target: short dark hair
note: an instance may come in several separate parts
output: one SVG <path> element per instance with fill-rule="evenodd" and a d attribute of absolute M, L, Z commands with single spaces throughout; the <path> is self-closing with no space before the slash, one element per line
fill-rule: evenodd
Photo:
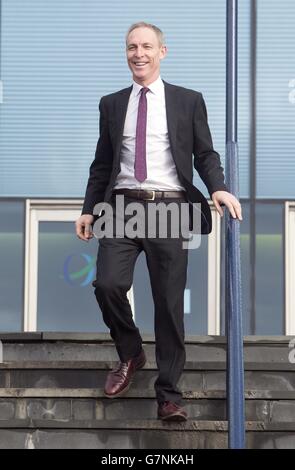
<path fill-rule="evenodd" d="M 135 29 L 142 27 L 145 27 L 153 30 L 157 36 L 159 41 L 159 45 L 161 46 L 165 44 L 165 41 L 163 33 L 160 28 L 159 28 L 153 24 L 148 23 L 141 21 L 143 22 L 138 22 L 131 25 L 128 30 L 126 36 L 126 45 L 127 43 L 128 37 L 131 32 Z"/>

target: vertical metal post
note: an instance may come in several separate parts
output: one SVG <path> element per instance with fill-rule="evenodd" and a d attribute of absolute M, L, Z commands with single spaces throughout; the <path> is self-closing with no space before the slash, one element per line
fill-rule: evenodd
<path fill-rule="evenodd" d="M 240 251 L 240 232 L 239 221 L 231 217 L 226 210 L 225 226 L 226 230 L 226 311 L 227 347 L 227 407 L 229 431 L 229 448 L 240 449 L 245 447 L 244 387 L 243 346 L 242 319 L 241 294 Z M 237 134 L 237 10 L 238 4 L 237 0 L 227 0 L 227 9 L 226 78 L 226 184 L 231 193 L 238 197 L 238 157 Z"/>

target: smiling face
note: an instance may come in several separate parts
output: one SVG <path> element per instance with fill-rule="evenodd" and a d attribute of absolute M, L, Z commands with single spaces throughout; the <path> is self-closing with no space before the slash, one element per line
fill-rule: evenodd
<path fill-rule="evenodd" d="M 152 29 L 145 27 L 138 27 L 129 34 L 127 39 L 126 50 L 128 65 L 132 72 L 134 81 L 143 86 L 147 86 L 153 82 L 159 77 L 160 71 L 160 61 L 166 56 L 167 50 L 166 46 L 160 45 L 158 37 Z"/>

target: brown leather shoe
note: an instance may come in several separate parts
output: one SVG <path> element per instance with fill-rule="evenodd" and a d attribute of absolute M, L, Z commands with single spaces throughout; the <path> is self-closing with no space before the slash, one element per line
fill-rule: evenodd
<path fill-rule="evenodd" d="M 187 414 L 185 410 L 180 406 L 175 403 L 168 401 L 166 401 L 158 405 L 158 418 L 167 421 L 179 421 L 177 422 L 186 421 L 187 419 Z"/>
<path fill-rule="evenodd" d="M 143 349 L 139 355 L 131 359 L 126 362 L 119 362 L 117 366 L 108 374 L 105 385 L 104 391 L 104 395 L 109 398 L 113 398 L 118 397 L 122 395 L 127 392 L 131 384 L 131 380 L 136 370 L 141 368 L 145 365 L 146 361 L 146 357 Z"/>

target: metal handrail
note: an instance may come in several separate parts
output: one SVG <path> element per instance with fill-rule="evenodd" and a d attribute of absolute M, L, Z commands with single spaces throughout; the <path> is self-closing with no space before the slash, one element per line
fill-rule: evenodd
<path fill-rule="evenodd" d="M 245 422 L 244 399 L 244 374 L 241 293 L 240 243 L 240 221 L 231 217 L 226 210 L 225 221 L 226 232 L 225 236 L 226 240 L 226 307 L 225 311 L 226 319 L 227 347 L 227 408 L 229 448 L 240 449 L 245 448 Z M 238 0 L 227 0 L 227 15 L 226 69 L 226 184 L 231 193 L 238 197 L 238 156 L 237 133 L 237 15 Z"/>

